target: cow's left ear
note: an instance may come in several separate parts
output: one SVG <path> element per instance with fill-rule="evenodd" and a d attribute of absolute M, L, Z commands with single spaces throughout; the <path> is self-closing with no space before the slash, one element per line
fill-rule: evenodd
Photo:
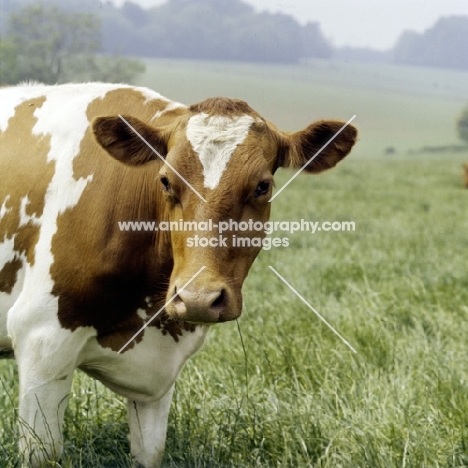
<path fill-rule="evenodd" d="M 158 158 L 153 148 L 162 156 L 165 157 L 167 153 L 167 142 L 169 139 L 169 132 L 152 127 L 144 123 L 138 119 L 130 116 L 113 116 L 109 117 L 99 117 L 94 120 L 92 124 L 93 132 L 98 143 L 112 156 L 116 159 L 128 165 L 140 165 Z"/>
<path fill-rule="evenodd" d="M 335 139 L 324 148 L 328 141 L 342 129 L 346 122 L 330 120 L 321 120 L 310 125 L 304 130 L 292 133 L 280 132 L 278 144 L 278 156 L 277 167 L 286 167 L 298 169 L 302 167 L 315 156 L 320 149 L 321 151 L 303 170 L 312 173 L 318 173 L 333 167 L 350 152 L 357 139 L 357 130 L 353 125 L 348 125 L 337 135 Z"/>

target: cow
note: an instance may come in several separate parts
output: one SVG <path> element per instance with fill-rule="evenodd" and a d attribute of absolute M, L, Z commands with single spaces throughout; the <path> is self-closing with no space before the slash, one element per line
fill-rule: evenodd
<path fill-rule="evenodd" d="M 80 369 L 127 399 L 131 454 L 135 465 L 148 468 L 161 466 L 169 410 L 176 377 L 187 359 L 200 349 L 211 325 L 239 318 L 242 308 L 241 288 L 251 266 L 262 247 L 258 243 L 241 248 L 228 244 L 189 245 L 188 238 L 219 239 L 218 225 L 229 222 L 265 222 L 269 219 L 274 175 L 278 168 L 302 169 L 312 174 L 331 168 L 346 156 L 356 142 L 357 129 L 340 121 L 320 120 L 297 132 L 283 132 L 241 100 L 217 97 L 189 106 L 174 102 L 147 88 L 101 83 L 52 85 L 32 84 L 2 88 L 0 97 L 0 354 L 16 358 L 19 374 L 19 450 L 25 466 L 38 467 L 60 459 L 63 449 L 63 417 L 75 369 Z M 157 229 L 157 225 L 191 222 L 192 231 L 181 229 Z M 123 225 L 152 221 L 156 223 L 154 229 L 123 229 Z M 330 144 L 322 148 L 335 134 L 340 133 Z M 258 232 L 248 231 L 252 239 Z"/>
<path fill-rule="evenodd" d="M 464 163 L 466 164 L 463 164 L 463 171 L 464 187 L 468 189 L 468 163 Z"/>

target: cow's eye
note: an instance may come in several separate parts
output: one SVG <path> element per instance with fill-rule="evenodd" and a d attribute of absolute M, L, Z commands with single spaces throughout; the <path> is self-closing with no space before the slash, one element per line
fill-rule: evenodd
<path fill-rule="evenodd" d="M 268 181 L 263 181 L 259 183 L 255 191 L 255 193 L 254 195 L 256 198 L 261 196 L 264 195 L 269 192 L 270 184 L 270 182 Z"/>
<path fill-rule="evenodd" d="M 161 182 L 163 186 L 163 190 L 168 191 L 172 190 L 171 189 L 171 186 L 169 181 L 167 177 L 163 176 L 160 179 Z"/>

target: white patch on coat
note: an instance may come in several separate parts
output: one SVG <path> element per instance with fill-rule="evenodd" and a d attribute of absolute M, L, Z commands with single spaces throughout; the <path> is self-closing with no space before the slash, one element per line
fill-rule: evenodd
<path fill-rule="evenodd" d="M 0 307 L 0 349 L 11 349 L 12 345 L 10 337 L 8 336 L 7 327 L 7 317 L 9 309 L 13 306 L 15 302 L 22 290 L 24 281 L 26 267 L 25 264 L 27 263 L 21 255 L 20 259 L 23 263 L 23 266 L 17 272 L 16 277 L 16 281 L 12 290 L 10 293 L 2 292 L 0 290 L 0 303 L 2 307 Z"/>
<path fill-rule="evenodd" d="M 210 329 L 210 326 L 197 326 L 195 331 L 183 334 L 177 343 L 169 334 L 163 336 L 160 330 L 155 327 L 148 327 L 139 343 L 120 355 L 108 348 L 103 348 L 98 342 L 96 338 L 92 338 L 83 349 L 79 356 L 78 367 L 101 382 L 116 393 L 124 397 L 140 401 L 154 401 L 159 399 L 169 390 L 186 361 L 201 348 Z"/>
<path fill-rule="evenodd" d="M 0 272 L 5 265 L 5 264 L 13 260 L 16 254 L 14 249 L 14 245 L 16 234 L 15 234 L 10 238 L 6 238 L 0 242 Z"/>
<path fill-rule="evenodd" d="M 217 187 L 230 159 L 236 148 L 240 144 L 246 139 L 251 125 L 256 121 L 253 117 L 248 115 L 244 115 L 232 117 L 220 116 L 209 116 L 205 113 L 200 113 L 190 118 L 187 126 L 186 135 L 194 150 L 197 154 L 203 166 L 204 184 L 206 188 L 213 189 Z"/>
<path fill-rule="evenodd" d="M 29 222 L 33 225 L 38 225 L 40 224 L 39 220 L 34 214 L 30 216 L 26 212 L 27 207 L 30 203 L 29 196 L 27 195 L 21 199 L 20 212 L 20 218 L 19 227 L 26 226 Z"/>
<path fill-rule="evenodd" d="M 153 116 L 153 120 L 160 117 L 162 115 L 167 112 L 180 108 L 186 108 L 186 106 L 180 103 L 176 102 L 169 102 L 169 100 L 167 105 L 164 109 L 159 111 Z M 160 99 L 162 100 L 166 100 L 166 99 L 161 97 Z"/>
<path fill-rule="evenodd" d="M 137 308 L 137 314 L 142 320 L 146 321 L 147 317 L 148 317 L 147 312 L 143 309 L 139 308 L 138 310 Z"/>
<path fill-rule="evenodd" d="M 12 208 L 7 208 L 6 205 L 10 199 L 10 195 L 8 195 L 5 199 L 1 207 L 0 208 L 0 220 L 8 213 L 12 211 Z"/>
<path fill-rule="evenodd" d="M 15 109 L 24 102 L 30 99 L 36 98 L 44 94 L 44 86 L 38 86 L 37 88 L 25 87 L 16 87 L 4 88 L 2 93 L 0 94 L 1 98 L 0 123 L 0 132 L 4 132 L 7 128 L 10 120 L 15 114 Z"/>

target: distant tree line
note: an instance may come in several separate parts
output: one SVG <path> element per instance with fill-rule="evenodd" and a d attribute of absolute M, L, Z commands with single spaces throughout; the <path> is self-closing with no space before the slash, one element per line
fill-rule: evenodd
<path fill-rule="evenodd" d="M 60 10 L 67 13 L 81 15 L 80 27 L 85 28 L 85 22 L 95 23 L 98 17 L 99 33 L 93 44 L 93 53 L 128 55 L 135 57 L 182 58 L 215 60 L 295 63 L 304 58 L 334 58 L 338 59 L 468 69 L 468 16 L 449 17 L 440 19 L 434 26 L 423 33 L 404 32 L 393 49 L 382 52 L 369 49 L 348 47 L 336 49 L 322 33 L 318 22 L 312 22 L 302 25 L 290 16 L 278 13 L 258 12 L 241 0 L 168 0 L 162 5 L 146 9 L 129 0 L 119 7 L 108 1 L 92 0 L 60 0 Z M 12 34 L 11 17 L 26 5 L 30 5 L 38 0 L 2 0 L 2 14 L 0 18 L 0 60 L 12 61 L 16 49 L 8 39 Z M 94 35 L 97 30 L 95 25 L 93 33 L 88 25 L 88 35 Z M 121 70 L 132 69 L 122 65 Z M 48 0 L 49 6 L 55 0 Z M 67 61 L 64 54 L 62 60 Z"/>
<path fill-rule="evenodd" d="M 115 53 L 140 57 L 161 57 L 264 62 L 285 62 L 294 63 L 304 57 L 314 57 L 327 58 L 332 56 L 333 48 L 322 34 L 318 23 L 311 22 L 303 26 L 290 16 L 284 14 L 263 12 L 258 13 L 250 6 L 239 0 L 170 0 L 159 6 L 148 9 L 144 9 L 134 2 L 128 1 L 118 8 L 111 3 L 94 0 L 60 0 L 59 8 L 67 13 L 74 12 L 81 14 L 91 13 L 100 17 L 102 28 L 102 39 L 99 50 L 103 53 Z M 21 6 L 31 4 L 35 0 L 3 0 L 3 17 L 16 13 Z M 7 22 L 0 19 L 0 33 L 2 37 L 8 28 Z"/>
<path fill-rule="evenodd" d="M 343 47 L 334 50 L 333 57 L 342 60 L 361 61 L 375 63 L 392 63 L 419 66 L 435 67 L 468 70 L 468 16 L 453 16 L 440 18 L 433 26 L 422 33 L 417 33 L 413 31 L 404 31 L 394 47 L 385 51 L 378 51 L 368 48 Z"/>
<path fill-rule="evenodd" d="M 395 63 L 414 65 L 438 67 L 457 69 L 468 69 L 468 16 L 453 16 L 439 19 L 434 26 L 428 29 L 421 34 L 409 31 L 403 33 L 393 50 L 393 59 Z"/>
<path fill-rule="evenodd" d="M 264 62 L 296 62 L 303 57 L 319 57 L 326 58 L 332 56 L 332 48 L 321 32 L 318 23 L 312 23 L 302 26 L 290 16 L 284 14 L 263 12 L 257 14 L 252 7 L 239 0 L 171 0 L 164 4 L 146 11 L 135 3 L 127 1 L 119 11 L 121 17 L 119 22 L 107 22 L 104 18 L 105 36 L 105 45 L 108 50 L 118 45 L 119 49 L 133 55 L 141 55 L 149 57 L 165 57 Z"/>

